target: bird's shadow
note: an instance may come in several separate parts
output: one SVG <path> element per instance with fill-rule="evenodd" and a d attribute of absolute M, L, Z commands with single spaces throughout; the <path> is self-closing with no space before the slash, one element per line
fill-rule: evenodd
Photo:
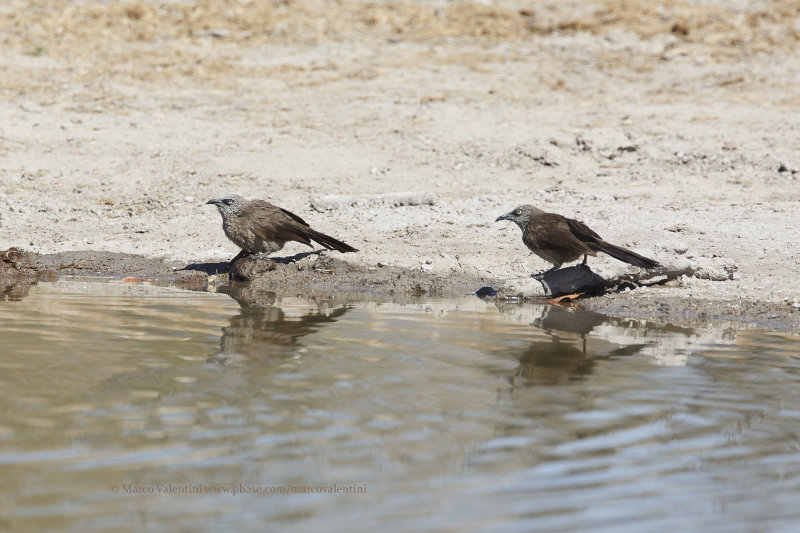
<path fill-rule="evenodd" d="M 195 271 L 202 272 L 209 275 L 213 275 L 228 272 L 230 267 L 230 262 L 215 262 L 213 263 L 193 263 L 176 270 L 177 271 Z"/>
<path fill-rule="evenodd" d="M 325 250 L 321 249 L 319 250 L 315 250 L 304 252 L 299 253 L 292 256 L 284 257 L 274 257 L 266 258 L 274 261 L 278 263 L 287 264 L 293 263 L 314 255 L 318 256 Z"/>
<path fill-rule="evenodd" d="M 246 261 L 255 261 L 266 260 L 284 264 L 290 264 L 310 256 L 320 254 L 325 250 L 315 250 L 307 252 L 302 252 L 288 257 L 246 256 L 237 258 L 232 261 L 221 262 L 193 263 L 177 270 L 180 271 L 196 271 L 211 275 L 225 273 L 229 272 L 234 262 L 245 260 Z"/>

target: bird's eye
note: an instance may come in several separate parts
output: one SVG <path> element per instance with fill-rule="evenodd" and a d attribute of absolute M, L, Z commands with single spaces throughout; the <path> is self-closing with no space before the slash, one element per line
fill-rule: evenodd
<path fill-rule="evenodd" d="M 522 214 L 522 211 L 518 209 L 513 213 L 517 216 L 518 216 Z"/>
<path fill-rule="evenodd" d="M 234 202 L 233 201 L 232 199 L 226 199 L 222 201 L 224 204 L 229 206 L 230 205 Z"/>

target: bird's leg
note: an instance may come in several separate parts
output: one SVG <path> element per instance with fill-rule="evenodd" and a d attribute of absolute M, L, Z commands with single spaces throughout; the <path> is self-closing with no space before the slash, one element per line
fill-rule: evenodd
<path fill-rule="evenodd" d="M 581 264 L 583 267 L 583 265 L 587 265 L 588 254 L 584 254 L 583 261 Z"/>
<path fill-rule="evenodd" d="M 243 249 L 234 257 L 234 258 L 230 260 L 228 265 L 230 269 L 236 261 L 244 257 L 252 255 L 251 253 Z"/>

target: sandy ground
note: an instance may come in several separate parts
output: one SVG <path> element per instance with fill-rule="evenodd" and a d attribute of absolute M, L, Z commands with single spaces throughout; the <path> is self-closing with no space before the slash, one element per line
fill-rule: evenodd
<path fill-rule="evenodd" d="M 549 266 L 523 248 L 518 228 L 494 219 L 522 202 L 582 220 L 608 240 L 646 253 L 685 248 L 684 256 L 697 261 L 724 260 L 737 265 L 731 280 L 715 281 L 686 276 L 663 285 L 614 297 L 629 307 L 638 295 L 646 308 L 652 300 L 761 303 L 797 313 L 800 204 L 800 8 L 792 1 L 709 3 L 611 1 L 518 3 L 510 2 L 269 2 L 221 1 L 84 2 L 16 0 L 0 6 L 0 34 L 5 52 L 0 59 L 0 250 L 13 246 L 41 254 L 81 251 L 114 252 L 166 260 L 172 266 L 221 262 L 238 251 L 223 235 L 219 215 L 205 200 L 230 192 L 266 199 L 301 215 L 315 227 L 360 249 L 359 254 L 329 254 L 375 277 L 386 267 L 466 284 L 520 279 Z M 419 205 L 399 205 L 380 196 L 402 192 L 429 193 Z M 309 251 L 295 242 L 277 254 L 283 257 Z M 590 263 L 601 269 L 615 260 L 599 257 Z"/>

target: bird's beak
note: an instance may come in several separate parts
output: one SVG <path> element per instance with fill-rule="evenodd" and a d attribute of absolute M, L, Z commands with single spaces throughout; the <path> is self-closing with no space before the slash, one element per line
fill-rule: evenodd
<path fill-rule="evenodd" d="M 498 217 L 495 221 L 496 222 L 503 220 L 509 220 L 510 218 L 510 213 L 508 213 Z"/>
<path fill-rule="evenodd" d="M 208 201 L 207 200 L 206 204 L 210 204 L 219 205 L 220 202 L 219 199 L 212 199 Z"/>

